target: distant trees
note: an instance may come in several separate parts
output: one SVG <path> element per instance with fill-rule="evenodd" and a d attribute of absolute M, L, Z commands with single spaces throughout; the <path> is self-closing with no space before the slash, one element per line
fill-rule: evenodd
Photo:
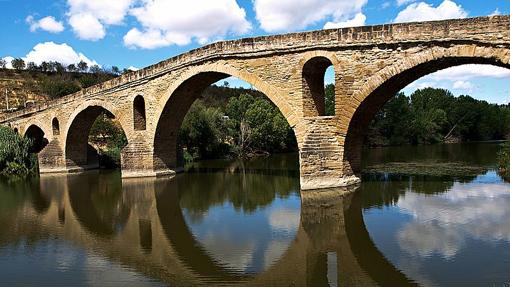
<path fill-rule="evenodd" d="M 455 97 L 450 91 L 442 89 L 427 88 L 418 90 L 409 96 L 400 93 L 390 100 L 376 116 L 370 125 L 366 142 L 371 146 L 388 145 L 419 144 L 427 144 L 448 141 L 474 141 L 503 139 L 510 134 L 510 109 L 494 104 L 490 104 L 484 101 L 477 100 L 469 96 L 464 96 Z"/>

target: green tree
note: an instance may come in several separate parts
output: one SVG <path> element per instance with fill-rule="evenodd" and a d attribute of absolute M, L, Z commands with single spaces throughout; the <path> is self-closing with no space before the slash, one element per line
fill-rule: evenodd
<path fill-rule="evenodd" d="M 325 86 L 325 110 L 326 116 L 331 116 L 335 115 L 335 85 L 333 84 L 329 84 Z"/>
<path fill-rule="evenodd" d="M 82 61 L 81 61 L 77 64 L 77 68 L 78 68 L 80 72 L 85 73 L 83 72 L 87 72 L 88 68 L 88 64 L 86 62 Z"/>
<path fill-rule="evenodd" d="M 24 60 L 20 58 L 15 58 L 17 59 L 13 59 L 11 62 L 12 67 L 18 71 L 24 70 L 25 68 L 25 62 Z"/>

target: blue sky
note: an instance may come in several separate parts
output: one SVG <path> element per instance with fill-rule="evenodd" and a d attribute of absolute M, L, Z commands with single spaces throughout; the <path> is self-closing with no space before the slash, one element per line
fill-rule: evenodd
<path fill-rule="evenodd" d="M 0 11 L 8 11 L 0 19 L 2 44 L 0 48 L 0 57 L 21 57 L 34 62 L 53 60 L 71 63 L 81 59 L 104 66 L 134 67 L 141 68 L 211 42 L 220 40 L 327 28 L 425 20 L 471 17 L 498 14 L 510 14 L 510 1 L 504 0 L 307 0 L 115 0 L 60 0 L 56 1 L 0 0 Z M 405 89 L 408 93 L 427 84 L 451 89 L 456 94 L 468 94 L 491 102 L 508 103 L 510 98 L 510 89 L 506 84 L 510 78 L 510 73 L 505 70 L 485 68 L 483 73 L 476 73 L 480 69 L 471 67 L 458 68 L 450 73 L 442 73 L 424 78 Z M 327 79 L 333 78 L 330 72 Z M 240 83 L 232 81 L 234 85 Z"/>

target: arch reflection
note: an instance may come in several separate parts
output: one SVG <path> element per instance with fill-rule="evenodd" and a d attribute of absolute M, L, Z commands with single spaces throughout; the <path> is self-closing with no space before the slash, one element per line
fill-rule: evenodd
<path fill-rule="evenodd" d="M 266 239 L 266 244 L 254 251 L 266 256 L 274 246 L 280 247 L 270 264 L 258 269 L 236 269 L 225 263 L 224 258 L 218 258 L 208 245 L 194 234 L 191 215 L 209 211 L 225 202 L 249 214 L 262 210 L 280 198 L 290 195 L 297 186 L 297 177 L 274 176 L 274 182 L 270 177 L 248 172 L 238 177 L 219 172 L 208 175 L 197 173 L 195 177 L 188 175 L 171 179 L 120 181 L 120 175 L 91 172 L 79 176 L 43 177 L 40 181 L 40 195 L 50 201 L 47 210 L 41 214 L 36 212 L 30 198 L 21 199 L 16 212 L 11 212 L 9 217 L 0 215 L 2 220 L 18 226 L 9 236 L 1 239 L 5 246 L 29 237 L 36 242 L 42 239 L 55 238 L 69 242 L 77 248 L 93 252 L 107 262 L 111 262 L 135 271 L 144 277 L 174 286 L 196 286 L 229 284 L 251 286 L 338 286 L 342 285 L 353 286 L 410 286 L 414 284 L 388 262 L 371 241 L 363 221 L 360 202 L 355 192 L 357 186 L 318 192 L 308 191 L 301 193 L 300 208 L 294 233 L 289 234 L 290 241 L 279 246 Z M 204 181 L 201 188 L 193 184 L 199 177 Z M 20 184 L 19 190 L 29 191 L 32 187 Z M 285 214 L 283 223 L 294 215 Z M 200 199 L 202 194 L 205 202 L 193 202 Z M 243 183 L 254 188 L 243 189 Z M 379 262 L 378 267 L 369 262 Z M 27 202 L 30 209 L 23 209 Z"/>

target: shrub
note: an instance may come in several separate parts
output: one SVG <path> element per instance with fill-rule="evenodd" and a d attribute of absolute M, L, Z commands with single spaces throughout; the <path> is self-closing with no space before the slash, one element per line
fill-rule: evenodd
<path fill-rule="evenodd" d="M 5 127 L 0 127 L 0 171 L 5 174 L 12 175 L 25 175 L 35 170 L 37 163 L 35 155 L 31 154 L 30 151 L 32 145 L 32 141 L 28 139 L 20 137 L 20 136 L 9 128 Z"/>
<path fill-rule="evenodd" d="M 502 148 L 498 154 L 499 173 L 505 180 L 510 181 L 510 142 L 504 144 Z"/>

